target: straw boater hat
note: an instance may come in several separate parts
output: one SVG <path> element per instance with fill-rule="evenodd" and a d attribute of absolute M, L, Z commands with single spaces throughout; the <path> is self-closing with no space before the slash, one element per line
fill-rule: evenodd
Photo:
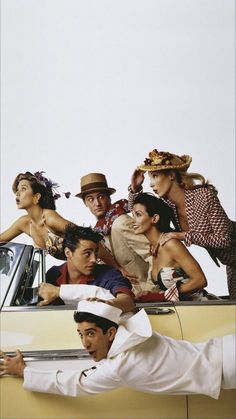
<path fill-rule="evenodd" d="M 120 317 L 122 312 L 122 310 L 118 308 L 102 302 L 94 301 L 81 300 L 78 304 L 77 309 L 78 312 L 84 312 L 93 314 L 111 321 L 117 324 L 119 324 Z"/>
<path fill-rule="evenodd" d="M 98 192 L 98 191 L 110 193 L 108 194 L 110 195 L 117 191 L 113 188 L 108 187 L 107 181 L 105 175 L 100 173 L 89 173 L 81 178 L 81 192 L 75 195 L 77 197 L 83 198 L 89 193 Z"/>
<path fill-rule="evenodd" d="M 184 155 L 180 156 L 166 152 L 159 151 L 161 152 L 159 152 L 155 149 L 149 153 L 149 157 L 145 159 L 144 164 L 138 166 L 138 169 L 143 171 L 147 171 L 170 170 L 175 170 L 173 169 L 180 170 L 187 170 L 192 160 L 192 158 L 188 155 Z"/>

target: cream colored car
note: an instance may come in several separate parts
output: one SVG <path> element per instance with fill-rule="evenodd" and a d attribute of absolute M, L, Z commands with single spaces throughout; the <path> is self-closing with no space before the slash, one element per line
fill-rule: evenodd
<path fill-rule="evenodd" d="M 45 269 L 45 260 L 43 252 L 34 249 L 30 246 L 12 243 L 0 246 L 1 295 L 1 349 L 9 353 L 13 353 L 17 347 L 23 352 L 27 363 L 37 368 L 54 369 L 62 368 L 83 369 L 89 367 L 94 363 L 83 349 L 76 331 L 76 326 L 73 320 L 74 306 L 52 306 L 40 307 L 36 306 L 37 298 L 37 287 L 44 277 Z M 222 391 L 218 400 L 203 396 L 161 396 L 151 395 L 124 388 L 94 396 L 79 397 L 77 398 L 24 391 L 22 387 L 22 379 L 6 376 L 0 379 L 1 398 L 0 403 L 0 418 L 7 419 L 38 418 L 77 419 L 117 419 L 121 418 L 130 419 L 157 419 L 161 418 L 170 419 L 236 419 L 236 392 L 232 390 Z M 188 339 L 195 342 L 202 341 L 214 336 L 218 336 L 235 332 L 236 305 L 226 300 L 198 303 L 159 303 L 139 304 L 138 308 L 143 307 L 147 310 L 154 329 L 165 335 L 180 339 Z"/>

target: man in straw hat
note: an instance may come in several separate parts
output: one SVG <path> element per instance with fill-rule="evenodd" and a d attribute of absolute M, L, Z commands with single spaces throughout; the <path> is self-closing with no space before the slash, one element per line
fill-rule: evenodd
<path fill-rule="evenodd" d="M 34 391 L 73 396 L 91 395 L 125 386 L 136 390 L 154 394 L 182 395 L 187 394 L 202 394 L 218 399 L 221 388 L 231 389 L 236 387 L 235 343 L 235 335 L 214 338 L 202 343 L 194 343 L 163 336 L 156 332 L 153 332 L 146 312 L 142 310 L 124 322 L 120 317 L 121 310 L 100 302 L 81 301 L 78 305 L 78 310 L 74 314 L 74 318 L 77 324 L 77 329 L 84 347 L 97 364 L 90 369 L 79 371 L 75 363 L 75 370 L 42 371 L 38 369 L 32 369 L 25 364 L 22 354 L 18 350 L 15 357 L 11 358 L 2 353 L 3 359 L 0 368 L 1 374 L 12 374 L 17 376 L 24 377 L 24 389 Z"/>
<path fill-rule="evenodd" d="M 136 295 L 140 295 L 140 291 L 143 285 L 146 287 L 150 258 L 148 262 L 149 255 L 149 243 L 144 235 L 138 236 L 134 234 L 133 225 L 133 219 L 128 214 L 128 203 L 126 199 L 122 199 L 112 204 L 111 199 L 111 195 L 117 191 L 114 188 L 108 187 L 107 181 L 105 175 L 100 173 L 89 173 L 81 178 L 81 191 L 76 196 L 82 199 L 92 214 L 96 217 L 97 221 L 94 229 L 104 236 L 105 245 L 123 270 L 123 274 L 138 283 L 133 289 Z"/>
<path fill-rule="evenodd" d="M 47 305 L 53 302 L 60 303 L 78 303 L 78 301 L 87 298 L 96 298 L 105 300 L 109 300 L 109 303 L 121 309 L 125 312 L 134 310 L 134 296 L 131 290 L 131 285 L 127 278 L 124 278 L 120 272 L 112 267 L 104 264 L 96 264 L 99 244 L 102 239 L 102 236 L 88 227 L 82 227 L 71 223 L 66 228 L 62 247 L 67 260 L 67 262 L 59 266 L 57 265 L 50 268 L 46 275 L 46 283 L 41 284 L 39 290 L 39 294 L 42 299 L 39 305 Z"/>

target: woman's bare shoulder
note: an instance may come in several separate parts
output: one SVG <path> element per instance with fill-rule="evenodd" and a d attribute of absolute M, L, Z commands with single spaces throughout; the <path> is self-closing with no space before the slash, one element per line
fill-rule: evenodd
<path fill-rule="evenodd" d="M 172 253 L 174 251 L 179 251 L 185 248 L 185 245 L 179 240 L 175 238 L 172 238 L 166 242 L 163 247 L 164 248 L 166 252 Z"/>
<path fill-rule="evenodd" d="M 48 209 L 43 209 L 43 215 L 46 220 L 51 220 L 64 219 L 56 210 Z"/>
<path fill-rule="evenodd" d="M 44 207 L 43 211 L 43 215 L 46 217 L 50 217 L 51 216 L 52 218 L 55 214 L 59 214 L 55 211 L 57 210 L 49 209 L 45 209 Z"/>
<path fill-rule="evenodd" d="M 20 217 L 13 223 L 19 226 L 24 226 L 28 225 L 31 219 L 30 219 L 29 215 L 24 215 Z"/>
<path fill-rule="evenodd" d="M 69 221 L 63 218 L 57 211 L 49 209 L 44 209 L 43 211 L 43 215 L 46 225 L 54 230 L 59 232 L 63 230 L 68 223 L 69 225 Z"/>
<path fill-rule="evenodd" d="M 29 233 L 29 229 L 30 217 L 27 215 L 23 215 L 25 216 L 20 217 L 13 222 L 11 226 L 6 229 L 8 230 L 3 231 L 0 235 L 0 241 L 9 241 L 16 237 L 22 233 L 30 234 Z"/>

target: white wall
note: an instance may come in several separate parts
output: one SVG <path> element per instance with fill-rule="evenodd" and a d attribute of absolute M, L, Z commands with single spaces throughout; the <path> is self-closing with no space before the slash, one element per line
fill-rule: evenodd
<path fill-rule="evenodd" d="M 2 62 L 1 96 L 2 108 L 1 147 L 1 230 L 6 229 L 15 218 L 23 214 L 16 208 L 11 186 L 15 175 L 22 171 L 33 171 L 44 170 L 48 176 L 59 183 L 62 191 L 70 190 L 73 195 L 79 191 L 80 177 L 92 171 L 104 172 L 107 176 L 109 185 L 118 189 L 113 198 L 119 199 L 126 196 L 131 174 L 153 148 L 183 154 L 189 154 L 193 157 L 192 170 L 202 173 L 217 187 L 222 204 L 230 217 L 235 219 L 235 172 L 234 71 L 234 0 L 2 0 L 1 18 L 2 22 L 1 56 Z M 227 293 L 225 269 L 216 267 L 205 250 L 192 246 L 191 250 L 200 262 L 207 275 L 210 291 L 220 294 Z M 58 201 L 57 210 L 65 217 L 79 224 L 94 224 L 94 218 L 89 214 L 82 201 L 72 196 L 69 200 L 62 198 Z M 31 242 L 29 238 L 22 236 L 15 241 Z M 147 179 L 145 189 L 150 191 Z"/>

